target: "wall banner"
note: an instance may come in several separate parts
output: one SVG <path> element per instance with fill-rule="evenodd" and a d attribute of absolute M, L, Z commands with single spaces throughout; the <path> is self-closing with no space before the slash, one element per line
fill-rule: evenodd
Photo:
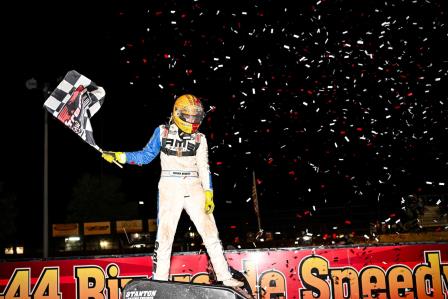
<path fill-rule="evenodd" d="M 111 232 L 111 222 L 109 221 L 105 221 L 103 222 L 90 222 L 84 223 L 84 235 L 99 235 L 110 234 Z"/>
<path fill-rule="evenodd" d="M 256 290 L 256 298 L 327 299 L 367 298 L 392 299 L 404 298 L 409 299 L 442 299 L 448 297 L 448 244 L 414 244 L 404 245 L 333 247 L 264 249 L 233 251 L 226 251 L 227 260 L 232 267 L 244 273 L 253 290 Z M 0 299 L 34 298 L 45 299 L 71 298 L 119 299 L 124 286 L 133 278 L 151 278 L 152 266 L 151 255 L 130 255 L 125 256 L 55 259 L 6 262 L 0 263 Z M 207 258 L 205 254 L 174 254 L 171 269 L 172 280 L 185 282 L 208 283 Z"/>
<path fill-rule="evenodd" d="M 79 236 L 79 225 L 76 223 L 70 223 L 68 224 L 53 224 L 52 227 L 52 236 L 55 237 L 62 237 Z"/>

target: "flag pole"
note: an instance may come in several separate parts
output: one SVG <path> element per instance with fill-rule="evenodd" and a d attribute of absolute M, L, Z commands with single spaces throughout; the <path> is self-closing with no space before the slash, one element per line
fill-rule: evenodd
<path fill-rule="evenodd" d="M 262 235 L 263 233 L 263 230 L 261 226 L 261 219 L 259 210 L 258 193 L 257 195 L 256 180 L 255 172 L 253 169 L 252 178 L 252 193 L 254 208 L 256 216 L 257 216 L 258 232 L 256 236 L 257 241 Z"/>

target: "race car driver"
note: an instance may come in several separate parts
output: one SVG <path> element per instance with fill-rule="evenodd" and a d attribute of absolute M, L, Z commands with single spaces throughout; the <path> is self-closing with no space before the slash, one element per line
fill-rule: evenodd
<path fill-rule="evenodd" d="M 204 117 L 204 109 L 199 99 L 192 94 L 184 94 L 176 99 L 169 124 L 158 126 L 146 146 L 141 151 L 127 152 L 103 152 L 102 157 L 109 162 L 115 162 L 140 165 L 150 163 L 160 152 L 161 170 L 161 175 L 158 185 L 158 227 L 153 260 L 153 279 L 167 281 L 169 277 L 170 261 L 173 241 L 180 216 L 183 209 L 187 212 L 203 240 L 217 277 L 225 286 L 236 287 L 242 287 L 244 283 L 233 278 L 224 255 L 216 224 L 212 213 L 214 209 L 212 182 L 208 162 L 208 150 L 206 137 L 198 129 Z"/>

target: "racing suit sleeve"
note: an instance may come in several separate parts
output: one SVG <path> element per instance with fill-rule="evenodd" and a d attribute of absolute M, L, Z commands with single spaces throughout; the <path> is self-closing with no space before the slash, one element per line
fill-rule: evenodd
<path fill-rule="evenodd" d="M 206 190 L 213 190 L 212 181 L 209 165 L 208 156 L 208 147 L 206 137 L 201 132 L 201 141 L 198 149 L 196 153 L 196 157 L 198 169 L 199 177 L 201 181 L 203 189 Z"/>
<path fill-rule="evenodd" d="M 126 158 L 126 163 L 130 164 L 134 164 L 141 165 L 150 163 L 159 153 L 161 148 L 160 135 L 160 126 L 155 129 L 153 134 L 149 141 L 146 145 L 141 151 L 129 152 L 125 152 Z"/>

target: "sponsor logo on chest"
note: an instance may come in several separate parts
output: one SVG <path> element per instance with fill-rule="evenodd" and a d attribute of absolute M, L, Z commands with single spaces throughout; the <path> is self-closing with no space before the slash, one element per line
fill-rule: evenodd
<path fill-rule="evenodd" d="M 165 143 L 168 148 L 177 149 L 181 149 L 179 150 L 185 149 L 188 151 L 196 150 L 195 149 L 195 141 L 190 138 L 188 140 L 186 139 L 182 139 L 172 138 L 166 137 L 168 138 L 164 138 Z"/>

